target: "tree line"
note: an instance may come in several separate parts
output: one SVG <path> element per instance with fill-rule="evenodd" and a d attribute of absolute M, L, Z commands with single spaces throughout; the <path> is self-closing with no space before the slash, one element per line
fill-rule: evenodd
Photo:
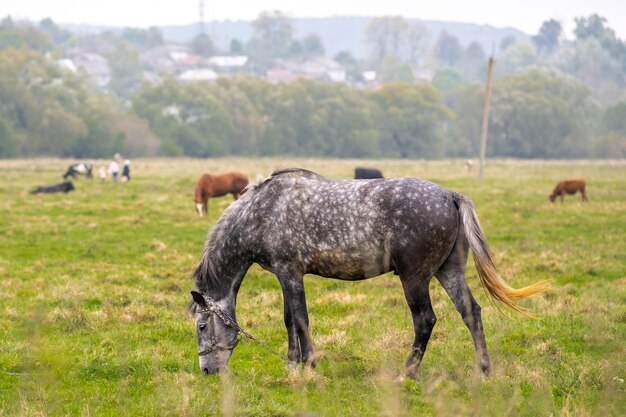
<path fill-rule="evenodd" d="M 110 157 L 115 151 L 136 156 L 294 155 L 301 156 L 429 158 L 472 157 L 478 154 L 484 87 L 471 81 L 459 68 L 481 53 L 471 44 L 456 62 L 451 54 L 448 64 L 440 66 L 431 82 L 417 81 L 402 74 L 413 74 L 403 66 L 420 57 L 420 27 L 402 25 L 401 18 L 375 18 L 367 29 L 377 58 L 369 57 L 387 70 L 387 82 L 376 90 L 364 90 L 343 85 L 303 80 L 277 86 L 252 75 L 240 75 L 211 82 L 184 83 L 166 75 L 157 84 L 134 79 L 132 89 L 122 85 L 128 78 L 118 77 L 123 94 L 97 91 L 83 72 L 72 73 L 59 68 L 49 50 L 54 44 L 72 42 L 72 35 L 45 19 L 36 28 L 5 19 L 0 25 L 0 157 L 41 156 L 86 157 Z M 619 95 L 624 82 L 623 44 L 600 18 L 593 17 L 578 22 L 577 44 L 562 45 L 558 28 L 547 22 L 529 44 L 508 44 L 496 62 L 497 74 L 493 89 L 488 155 L 527 158 L 625 157 L 626 149 L 626 101 Z M 285 21 L 275 35 L 271 25 L 259 25 L 246 48 L 260 42 L 259 51 L 274 53 L 272 41 L 281 45 L 281 54 L 318 53 L 324 50 L 312 36 L 295 46 Z M 120 35 L 107 34 L 88 42 L 110 42 L 121 45 L 137 44 L 144 48 L 163 43 L 158 30 L 127 30 Z M 585 81 L 588 49 L 603 63 L 601 76 Z M 124 59 L 125 49 L 111 48 L 108 53 L 121 55 L 120 63 L 113 65 L 113 72 L 138 65 L 132 52 Z M 570 67 L 540 65 L 539 58 L 569 63 Z M 344 53 L 343 60 L 361 65 Z M 394 23 L 403 30 L 393 36 Z"/>

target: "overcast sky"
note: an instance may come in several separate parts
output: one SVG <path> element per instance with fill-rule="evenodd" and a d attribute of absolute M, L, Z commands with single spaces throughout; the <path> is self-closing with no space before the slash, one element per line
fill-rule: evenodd
<path fill-rule="evenodd" d="M 516 1 L 502 0 L 436 0 L 424 1 L 388 0 L 373 2 L 350 0 L 315 0 L 311 1 L 265 0 L 205 0 L 205 20 L 253 20 L 262 10 L 281 10 L 294 17 L 363 16 L 399 15 L 411 18 L 489 24 L 498 27 L 515 27 L 530 34 L 536 34 L 543 21 L 553 18 L 561 22 L 568 38 L 572 37 L 571 32 L 574 26 L 574 17 L 585 16 L 595 13 L 607 18 L 609 26 L 614 29 L 621 39 L 626 39 L 626 0 L 521 0 Z M 37 21 L 49 16 L 57 23 L 81 23 L 116 26 L 133 26 L 144 27 L 160 25 L 176 25 L 192 23 L 199 20 L 199 0 L 0 0 L 0 18 L 9 15 L 17 19 L 25 18 Z"/>

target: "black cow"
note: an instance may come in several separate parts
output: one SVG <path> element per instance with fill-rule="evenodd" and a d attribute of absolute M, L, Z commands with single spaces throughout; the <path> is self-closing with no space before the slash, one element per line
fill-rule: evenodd
<path fill-rule="evenodd" d="M 50 193 L 59 193 L 61 192 L 66 193 L 75 189 L 71 181 L 65 182 L 50 186 L 41 186 L 34 189 L 29 194 Z"/>
<path fill-rule="evenodd" d="M 369 168 L 368 168 L 359 167 L 355 168 L 355 179 L 371 179 L 384 178 L 382 173 L 379 169 Z"/>
<path fill-rule="evenodd" d="M 69 166 L 66 172 L 63 176 L 63 179 L 67 179 L 69 177 L 75 178 L 79 174 L 85 175 L 87 178 L 92 179 L 92 172 L 93 166 L 89 163 L 78 163 Z"/>

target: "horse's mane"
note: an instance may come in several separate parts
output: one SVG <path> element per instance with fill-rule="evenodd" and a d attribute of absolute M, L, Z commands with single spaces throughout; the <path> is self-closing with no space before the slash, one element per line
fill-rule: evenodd
<path fill-rule="evenodd" d="M 203 292 L 212 292 L 211 290 L 221 287 L 217 270 L 211 258 L 214 250 L 229 226 L 242 208 L 253 203 L 251 201 L 258 192 L 273 180 L 284 175 L 291 174 L 320 177 L 319 175 L 309 170 L 298 168 L 287 168 L 274 171 L 270 176 L 265 178 L 259 177 L 248 185 L 243 191 L 241 197 L 227 208 L 210 231 L 204 248 L 202 257 L 193 274 L 197 289 Z"/>
<path fill-rule="evenodd" d="M 221 287 L 216 268 L 211 258 L 211 256 L 218 242 L 222 237 L 227 227 L 238 212 L 237 208 L 241 205 L 243 201 L 250 199 L 244 194 L 240 199 L 236 201 L 227 208 L 210 231 L 205 245 L 201 259 L 193 274 L 197 288 L 203 292 L 208 292 L 212 289 Z"/>

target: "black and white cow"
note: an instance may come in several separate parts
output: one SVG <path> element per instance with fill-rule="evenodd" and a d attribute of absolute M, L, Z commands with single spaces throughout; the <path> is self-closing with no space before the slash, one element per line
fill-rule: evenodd
<path fill-rule="evenodd" d="M 75 178 L 79 174 L 85 175 L 87 178 L 92 179 L 92 170 L 93 166 L 89 163 L 78 163 L 69 166 L 66 172 L 63 176 L 64 179 L 67 179 L 69 177 Z"/>
<path fill-rule="evenodd" d="M 50 186 L 41 186 L 34 189 L 29 194 L 50 193 L 62 193 L 60 192 L 66 193 L 75 189 L 71 181 L 67 181 L 65 182 Z"/>
<path fill-rule="evenodd" d="M 384 178 L 382 172 L 378 169 L 372 168 L 368 168 L 358 167 L 356 168 L 355 169 L 355 179 L 371 179 Z"/>

